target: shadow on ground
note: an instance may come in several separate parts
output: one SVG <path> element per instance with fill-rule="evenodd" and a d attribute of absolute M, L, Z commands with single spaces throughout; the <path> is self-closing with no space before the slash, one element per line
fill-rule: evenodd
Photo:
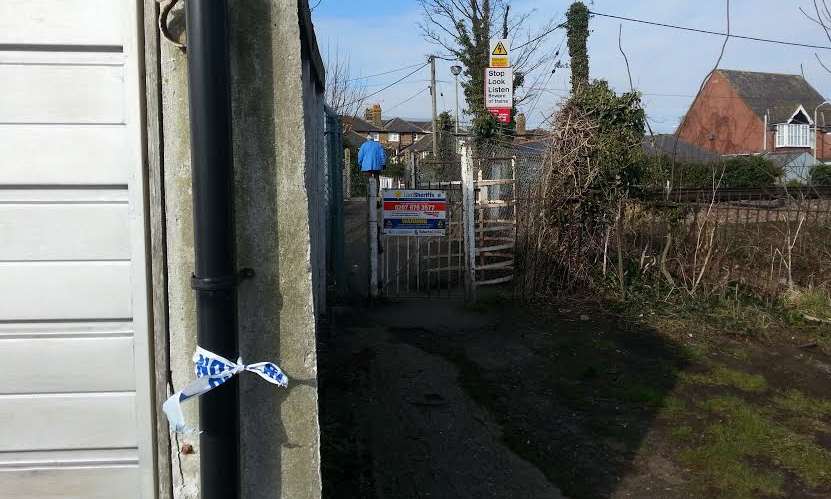
<path fill-rule="evenodd" d="M 683 348 L 645 328 L 627 324 L 599 310 L 556 310 L 530 314 L 526 309 L 498 300 L 474 310 L 450 303 L 387 304 L 371 309 L 341 309 L 334 314 L 330 329 L 321 334 L 320 393 L 324 498 L 492 497 L 542 498 L 547 497 L 597 498 L 614 496 L 687 362 Z M 675 497 L 674 473 L 655 469 L 647 483 L 630 488 L 646 497 Z"/>

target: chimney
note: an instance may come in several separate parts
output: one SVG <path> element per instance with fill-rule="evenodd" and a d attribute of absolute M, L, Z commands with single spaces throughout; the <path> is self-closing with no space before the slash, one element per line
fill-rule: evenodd
<path fill-rule="evenodd" d="M 382 118 L 382 109 L 380 105 L 376 103 L 371 107 L 365 109 L 364 115 L 364 119 L 378 127 L 383 127 Z"/>
<path fill-rule="evenodd" d="M 524 113 L 519 113 L 515 116 L 516 128 L 516 135 L 521 136 L 526 135 L 526 118 Z"/>

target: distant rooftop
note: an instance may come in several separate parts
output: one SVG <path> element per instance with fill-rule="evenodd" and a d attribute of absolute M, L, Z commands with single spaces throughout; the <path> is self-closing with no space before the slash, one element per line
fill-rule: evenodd
<path fill-rule="evenodd" d="M 826 99 L 800 75 L 770 73 L 729 70 L 718 70 L 717 72 L 725 77 L 729 83 L 757 116 L 764 121 L 765 113 L 769 113 L 769 124 L 785 123 L 793 115 L 800 105 L 813 117 L 814 109 Z M 825 114 L 820 121 L 820 126 L 825 126 Z"/>
<path fill-rule="evenodd" d="M 645 152 L 650 155 L 665 155 L 671 157 L 675 155 L 676 160 L 683 161 L 714 162 L 719 160 L 720 156 L 716 153 L 709 151 L 698 146 L 678 139 L 675 135 L 669 134 L 658 134 L 654 136 L 654 145 L 653 138 L 648 136 L 643 141 L 643 147 Z"/>

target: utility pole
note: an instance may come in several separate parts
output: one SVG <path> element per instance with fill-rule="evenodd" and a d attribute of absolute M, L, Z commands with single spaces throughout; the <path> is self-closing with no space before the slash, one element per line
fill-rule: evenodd
<path fill-rule="evenodd" d="M 432 106 L 432 117 L 433 139 L 433 159 L 437 161 L 439 153 L 438 136 L 437 103 L 436 69 L 435 60 L 435 56 L 430 56 L 429 59 L 431 66 L 431 84 Z"/>
<path fill-rule="evenodd" d="M 455 134 L 458 135 L 459 133 L 459 75 L 462 71 L 462 67 L 458 65 L 451 66 L 451 71 L 455 78 L 455 92 L 456 102 L 455 125 Z"/>

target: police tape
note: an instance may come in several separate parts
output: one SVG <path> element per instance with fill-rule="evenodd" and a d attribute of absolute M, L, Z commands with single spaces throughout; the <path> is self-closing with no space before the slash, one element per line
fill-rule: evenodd
<path fill-rule="evenodd" d="M 175 393 L 163 403 L 162 408 L 168 419 L 171 430 L 178 433 L 191 432 L 195 431 L 186 426 L 183 413 L 181 407 L 181 403 L 191 398 L 197 397 L 225 383 L 237 374 L 246 371 L 254 373 L 270 383 L 286 388 L 288 383 L 288 378 L 277 365 L 267 362 L 245 365 L 240 357 L 235 363 L 218 355 L 198 347 L 193 357 L 197 379 L 193 381 L 183 389 Z"/>

